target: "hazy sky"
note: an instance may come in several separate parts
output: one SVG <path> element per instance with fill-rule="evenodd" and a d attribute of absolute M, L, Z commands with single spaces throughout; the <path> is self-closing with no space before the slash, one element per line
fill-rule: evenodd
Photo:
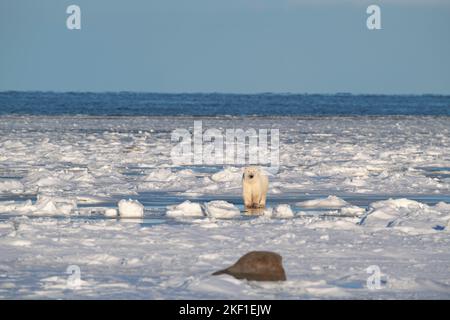
<path fill-rule="evenodd" d="M 344 92 L 361 93 L 439 93 L 450 94 L 450 0 L 387 0 L 383 1 L 347 0 L 136 0 L 129 1 L 96 0 L 0 0 L 0 90 L 110 91 L 191 92 L 234 92 L 238 93 L 271 92 L 324 93 Z M 369 4 L 379 4 L 382 11 L 382 30 L 371 31 L 366 28 L 366 9 Z M 66 25 L 66 8 L 73 3 L 81 7 L 82 30 L 67 30 Z"/>

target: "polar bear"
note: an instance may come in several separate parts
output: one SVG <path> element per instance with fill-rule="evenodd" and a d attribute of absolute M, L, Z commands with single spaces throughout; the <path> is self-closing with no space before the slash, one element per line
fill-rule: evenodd
<path fill-rule="evenodd" d="M 265 207 L 269 181 L 267 176 L 257 167 L 246 167 L 243 174 L 242 178 L 243 188 L 243 197 L 245 208 L 248 209 L 264 208 Z"/>

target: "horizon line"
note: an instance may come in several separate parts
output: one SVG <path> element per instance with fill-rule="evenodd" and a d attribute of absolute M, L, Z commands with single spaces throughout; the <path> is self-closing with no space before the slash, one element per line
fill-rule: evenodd
<path fill-rule="evenodd" d="M 342 91 L 334 92 L 288 92 L 265 91 L 257 92 L 233 92 L 211 91 L 180 91 L 176 92 L 158 91 L 122 90 L 111 91 L 113 90 L 97 91 L 71 90 L 0 90 L 0 94 L 9 93 L 43 93 L 66 94 L 81 94 L 85 93 L 90 94 L 117 94 L 121 93 L 140 94 L 151 94 L 174 95 L 327 95 L 350 96 L 450 96 L 450 93 L 358 93 Z"/>

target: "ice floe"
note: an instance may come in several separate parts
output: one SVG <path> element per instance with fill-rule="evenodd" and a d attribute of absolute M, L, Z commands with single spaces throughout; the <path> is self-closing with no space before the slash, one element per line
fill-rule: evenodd
<path fill-rule="evenodd" d="M 123 199 L 118 202 L 119 216 L 122 218 L 139 218 L 143 217 L 144 213 L 144 207 L 139 201 L 130 199 L 128 200 Z"/>

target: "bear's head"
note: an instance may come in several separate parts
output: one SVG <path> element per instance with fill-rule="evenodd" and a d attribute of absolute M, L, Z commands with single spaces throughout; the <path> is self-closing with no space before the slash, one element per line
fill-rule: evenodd
<path fill-rule="evenodd" d="M 255 167 L 247 167 L 244 169 L 243 178 L 242 176 L 243 180 L 244 180 L 251 183 L 252 182 L 257 180 L 261 173 L 259 168 Z"/>

